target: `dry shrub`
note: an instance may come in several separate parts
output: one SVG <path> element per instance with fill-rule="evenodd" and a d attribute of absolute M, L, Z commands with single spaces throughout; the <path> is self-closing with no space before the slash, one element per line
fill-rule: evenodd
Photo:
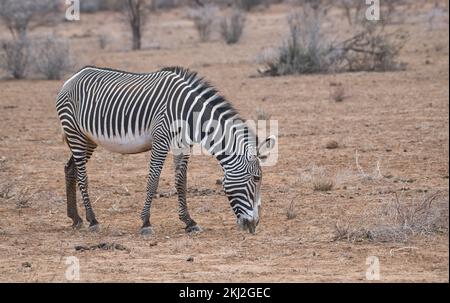
<path fill-rule="evenodd" d="M 448 195 L 445 200 L 439 191 L 432 194 L 426 194 L 421 197 L 412 197 L 409 199 L 404 198 L 403 195 L 394 194 L 393 198 L 382 206 L 373 210 L 367 212 L 360 218 L 360 222 L 354 226 L 344 225 L 346 226 L 335 225 L 335 231 L 334 240 L 346 240 L 352 242 L 370 241 L 373 242 L 407 242 L 411 236 L 422 235 L 429 235 L 439 233 L 448 233 L 448 214 L 449 208 Z"/>
<path fill-rule="evenodd" d="M 210 40 L 215 20 L 217 16 L 218 8 L 216 5 L 208 4 L 203 6 L 193 9 L 189 12 L 189 16 L 193 21 L 196 29 L 199 35 L 200 40 L 203 42 Z"/>
<path fill-rule="evenodd" d="M 322 176 L 318 177 L 316 177 L 313 181 L 313 189 L 316 191 L 331 191 L 334 185 L 334 180 L 328 177 Z"/>
<path fill-rule="evenodd" d="M 264 73 L 274 76 L 279 75 L 296 74 L 319 73 L 327 71 L 326 57 L 330 50 L 330 44 L 326 42 L 321 33 L 321 25 L 320 14 L 315 14 L 309 6 L 305 6 L 304 8 L 288 16 L 289 32 L 288 38 L 284 42 L 282 46 L 278 49 L 278 53 L 273 57 L 271 61 L 266 62 L 267 68 Z"/>
<path fill-rule="evenodd" d="M 345 89 L 342 85 L 338 85 L 331 89 L 330 96 L 333 101 L 337 102 L 341 102 L 346 98 L 346 94 Z"/>
<path fill-rule="evenodd" d="M 321 168 L 314 167 L 312 168 L 311 179 L 311 183 L 313 187 L 314 191 L 328 191 L 332 190 L 335 184 L 335 178 L 330 177 L 325 171 L 325 169 Z"/>
<path fill-rule="evenodd" d="M 52 36 L 51 35 L 38 44 L 34 61 L 35 59 L 36 68 L 37 72 L 44 75 L 48 80 L 59 80 L 64 76 L 66 72 L 70 71 L 73 67 L 73 59 L 71 55 L 69 44 L 66 40 Z"/>
<path fill-rule="evenodd" d="M 99 45 L 101 49 L 106 49 L 109 43 L 110 43 L 110 39 L 109 35 L 105 33 L 101 33 L 98 37 L 98 39 Z"/>
<path fill-rule="evenodd" d="M 23 38 L 6 41 L 1 42 L 0 64 L 0 68 L 4 70 L 14 78 L 17 79 L 23 79 L 26 75 L 30 65 L 30 59 L 31 49 L 29 40 L 24 37 Z"/>
<path fill-rule="evenodd" d="M 246 19 L 246 15 L 242 10 L 238 9 L 233 9 L 231 15 L 223 18 L 221 22 L 221 33 L 223 38 L 227 44 L 234 44 L 238 42 L 242 35 L 245 24 Z"/>
<path fill-rule="evenodd" d="M 345 41 L 331 44 L 322 32 L 322 18 L 324 14 L 322 9 L 315 10 L 306 4 L 301 10 L 289 15 L 289 36 L 271 57 L 265 58 L 263 63 L 266 67 L 258 71 L 264 75 L 277 76 L 281 75 L 296 74 L 322 73 L 356 71 L 384 71 L 401 70 L 405 68 L 405 64 L 397 61 L 399 54 L 407 39 L 406 33 L 400 30 L 390 33 L 386 32 L 384 26 L 368 22 L 363 23 L 359 28 L 358 32 Z"/>
<path fill-rule="evenodd" d="M 384 27 L 375 25 L 371 23 L 366 22 L 359 33 L 348 39 L 333 47 L 333 69 L 337 71 L 386 71 L 405 70 L 406 64 L 396 60 L 408 37 L 406 33 L 400 30 L 389 33 L 385 32 Z"/>

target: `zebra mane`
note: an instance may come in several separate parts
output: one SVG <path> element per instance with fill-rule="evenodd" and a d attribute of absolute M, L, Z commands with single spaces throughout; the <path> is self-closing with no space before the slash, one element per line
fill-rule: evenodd
<path fill-rule="evenodd" d="M 238 112 L 228 100 L 224 96 L 220 95 L 219 91 L 212 85 L 202 77 L 199 76 L 197 72 L 189 70 L 189 69 L 177 66 L 172 67 L 166 67 L 160 70 L 163 71 L 169 71 L 174 73 L 186 80 L 188 84 L 193 87 L 197 87 L 196 91 L 200 94 L 203 92 L 205 92 L 202 97 L 206 100 L 214 96 L 217 96 L 209 102 L 208 106 L 213 107 L 219 104 L 224 103 L 218 108 L 218 112 L 221 113 L 229 111 L 224 117 L 226 119 L 230 118 L 238 114 L 238 118 L 244 122 L 246 121 L 241 117 Z"/>

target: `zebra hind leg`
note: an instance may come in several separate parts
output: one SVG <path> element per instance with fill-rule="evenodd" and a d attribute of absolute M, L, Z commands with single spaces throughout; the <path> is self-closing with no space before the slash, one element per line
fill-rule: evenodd
<path fill-rule="evenodd" d="M 86 142 L 85 149 L 83 150 L 80 149 L 72 150 L 73 155 L 76 168 L 78 185 L 86 212 L 86 219 L 89 223 L 89 231 L 98 231 L 99 227 L 99 224 L 92 208 L 88 192 L 88 179 L 86 170 L 86 166 L 87 162 L 91 156 L 96 146 L 94 143 Z"/>
<path fill-rule="evenodd" d="M 83 222 L 81 218 L 78 213 L 76 202 L 76 176 L 77 172 L 73 156 L 72 156 L 64 167 L 66 184 L 67 208 L 67 213 L 68 217 L 72 219 L 73 222 L 72 227 L 77 229 L 81 227 Z"/>
<path fill-rule="evenodd" d="M 189 158 L 189 154 L 180 154 L 178 155 L 174 155 L 175 177 L 175 184 L 177 191 L 178 195 L 179 209 L 179 216 L 180 220 L 186 224 L 185 229 L 187 233 L 197 233 L 203 231 L 191 217 L 188 210 L 187 205 L 186 199 L 187 179 L 187 166 Z"/>

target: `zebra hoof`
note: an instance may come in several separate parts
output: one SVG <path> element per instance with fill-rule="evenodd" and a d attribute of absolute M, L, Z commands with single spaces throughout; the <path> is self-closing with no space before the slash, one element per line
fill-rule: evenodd
<path fill-rule="evenodd" d="M 194 226 L 187 226 L 185 229 L 186 233 L 190 234 L 194 234 L 201 233 L 203 231 L 202 228 L 197 225 L 192 225 Z"/>
<path fill-rule="evenodd" d="M 78 220 L 74 221 L 72 225 L 72 228 L 77 230 L 81 228 L 83 226 L 83 222 L 81 218 L 78 218 Z"/>
<path fill-rule="evenodd" d="M 100 225 L 98 224 L 93 224 L 95 225 L 90 225 L 88 229 L 89 229 L 90 232 L 99 232 L 100 230 Z"/>
<path fill-rule="evenodd" d="M 148 227 L 142 227 L 140 231 L 140 234 L 143 236 L 149 236 L 153 234 L 154 232 L 153 233 L 153 228 L 150 226 L 146 226 Z"/>

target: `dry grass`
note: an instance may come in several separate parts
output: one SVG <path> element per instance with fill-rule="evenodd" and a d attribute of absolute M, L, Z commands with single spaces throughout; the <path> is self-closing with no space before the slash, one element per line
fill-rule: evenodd
<path fill-rule="evenodd" d="M 30 207 L 30 203 L 31 197 L 28 193 L 28 188 L 23 188 L 14 196 L 15 200 L 16 208 L 28 208 Z"/>
<path fill-rule="evenodd" d="M 346 93 L 345 89 L 342 85 L 338 85 L 331 90 L 330 95 L 331 99 L 336 102 L 342 102 L 346 97 Z"/>
<path fill-rule="evenodd" d="M 265 121 L 270 119 L 271 118 L 271 114 L 263 109 L 261 108 L 257 108 L 255 118 L 256 116 L 256 121 Z"/>
<path fill-rule="evenodd" d="M 286 216 L 288 220 L 294 219 L 297 215 L 296 210 L 295 212 L 295 207 L 294 200 L 295 202 L 294 198 L 290 203 L 288 207 L 286 212 Z"/>
<path fill-rule="evenodd" d="M 333 189 L 334 185 L 334 180 L 328 177 L 322 176 L 318 177 L 316 177 L 313 181 L 313 187 L 314 191 L 329 191 Z"/>
<path fill-rule="evenodd" d="M 348 225 L 342 226 L 336 222 L 334 240 L 346 240 L 352 242 L 370 241 L 371 242 L 408 242 L 412 236 L 423 235 L 429 235 L 437 233 L 448 233 L 448 206 L 448 197 L 443 197 L 441 192 L 437 192 L 419 197 L 411 197 L 408 199 L 395 193 L 391 199 L 381 207 L 367 213 L 362 216 L 361 221 L 357 226 L 352 226 Z"/>

